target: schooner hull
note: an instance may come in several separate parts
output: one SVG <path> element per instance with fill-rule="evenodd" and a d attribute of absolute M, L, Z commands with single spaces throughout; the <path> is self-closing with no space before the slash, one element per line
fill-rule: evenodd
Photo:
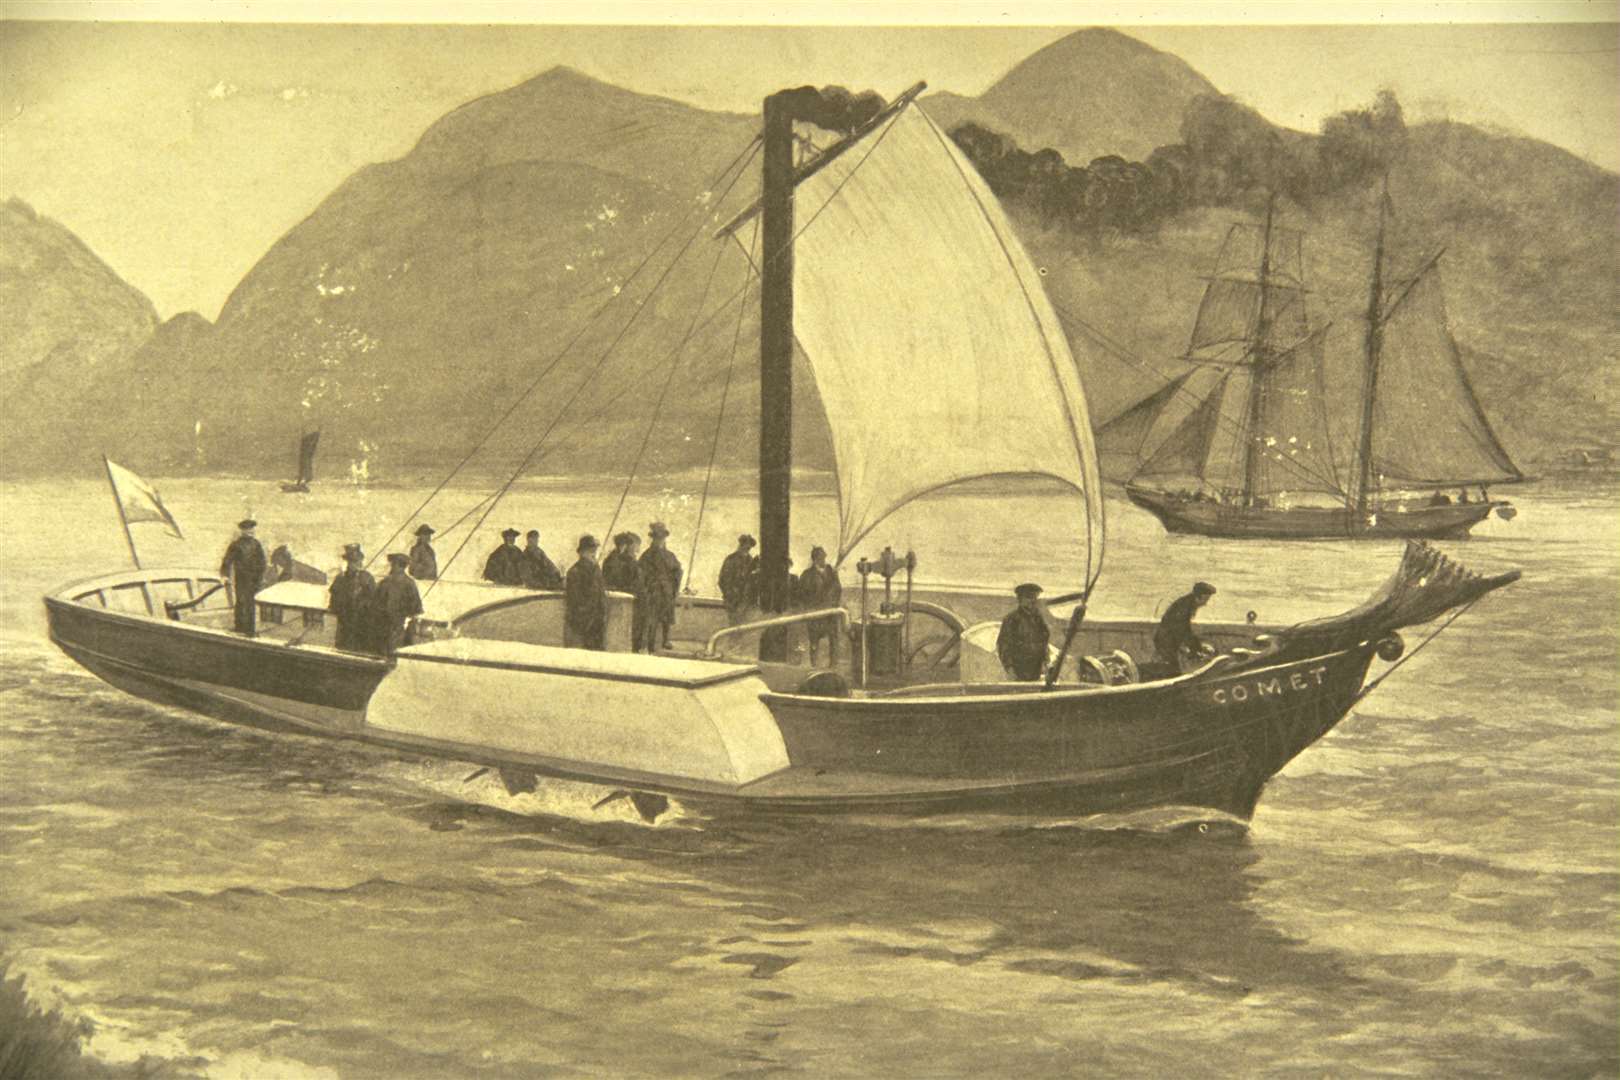
<path fill-rule="evenodd" d="M 366 742 L 390 749 L 668 795 L 710 812 L 1074 815 L 1174 806 L 1206 807 L 1243 817 L 1251 813 L 1267 779 L 1341 720 L 1360 687 L 1373 651 L 1370 644 L 1270 667 L 1227 673 L 1228 661 L 1164 683 L 1044 690 L 1028 684 L 923 686 L 887 696 L 832 698 L 770 692 L 748 668 L 715 663 L 713 675 L 666 676 L 677 661 L 492 642 L 407 648 L 396 663 L 286 643 L 99 605 L 110 591 L 162 585 L 130 573 L 46 596 L 51 638 L 68 656 L 111 685 L 149 701 L 233 723 Z M 610 676 L 592 669 L 605 663 L 626 667 Z M 193 571 L 193 592 L 208 582 Z"/>
<path fill-rule="evenodd" d="M 1180 498 L 1127 485 L 1126 493 L 1134 504 L 1152 513 L 1170 532 L 1225 538 L 1281 539 L 1460 539 L 1504 503 L 1492 502 L 1416 507 L 1402 511 L 1385 511 L 1372 516 L 1371 522 L 1361 521 L 1352 510 L 1341 507 L 1250 507 Z"/>

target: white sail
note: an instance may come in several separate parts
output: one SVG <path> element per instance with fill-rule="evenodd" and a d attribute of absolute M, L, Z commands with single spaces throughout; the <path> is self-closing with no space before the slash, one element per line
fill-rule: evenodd
<path fill-rule="evenodd" d="M 1087 404 L 1066 339 L 1035 270 L 989 189 L 947 136 L 913 103 L 798 186 L 796 197 L 795 329 L 817 381 L 832 435 L 840 494 L 840 559 L 889 514 L 922 494 L 968 479 L 1000 475 L 1041 475 L 1067 483 L 1085 494 L 1090 577 L 1101 564 L 1101 487 Z"/>

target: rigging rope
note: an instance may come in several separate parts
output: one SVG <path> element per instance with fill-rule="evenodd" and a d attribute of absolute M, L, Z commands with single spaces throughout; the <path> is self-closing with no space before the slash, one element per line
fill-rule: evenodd
<path fill-rule="evenodd" d="M 530 453 L 501 487 L 489 497 L 491 504 L 456 551 L 451 557 L 452 563 L 473 535 L 477 533 L 493 509 L 493 505 L 528 467 L 533 462 L 561 418 L 560 412 L 537 443 L 531 449 Z M 639 378 L 628 381 L 593 412 L 577 421 L 581 425 L 591 423 L 603 415 L 630 391 L 640 388 L 644 384 Z M 740 289 L 732 294 L 703 320 L 698 329 L 704 329 L 741 297 L 744 291 Z M 672 350 L 653 370 L 675 358 L 676 353 Z M 431 591 L 435 582 L 429 584 L 427 591 Z M 564 413 L 572 403 L 572 399 L 564 408 Z"/>
<path fill-rule="evenodd" d="M 558 411 L 518 466 L 488 499 L 488 504 L 473 527 L 441 569 L 441 576 L 428 586 L 429 592 L 463 551 L 510 488 L 533 461 L 557 426 L 598 374 L 646 306 L 706 226 L 701 224 L 651 287 L 613 341 L 603 351 L 595 364 Z M 691 332 L 705 327 L 723 310 L 743 294 L 740 288 L 720 307 Z M 630 389 L 641 385 L 639 381 L 631 381 L 602 408 L 592 415 L 592 420 Z M 722 202 L 740 177 L 740 172 L 731 181 L 716 202 Z"/>
<path fill-rule="evenodd" d="M 404 531 L 449 484 L 541 384 L 598 319 L 645 269 L 656 255 L 698 211 L 707 206 L 707 201 L 695 201 L 684 216 L 673 225 L 613 293 L 582 323 L 577 331 L 458 463 L 373 554 L 365 565 L 369 567 Z M 705 190 L 712 190 L 735 168 L 738 172 L 727 185 L 727 193 L 746 168 L 761 142 L 761 136 L 757 135 L 732 160 L 717 173 Z M 678 261 L 685 250 L 684 246 L 671 265 Z M 465 520 L 466 514 L 457 523 Z"/>
<path fill-rule="evenodd" d="M 1417 646 L 1400 658 L 1375 679 L 1365 685 L 1350 702 L 1351 707 L 1366 697 L 1379 685 L 1436 638 L 1454 622 L 1474 606 L 1482 597 L 1475 597 L 1456 611 L 1442 624 L 1426 636 Z"/>
<path fill-rule="evenodd" d="M 687 574 L 689 583 L 695 566 L 701 530 L 724 422 L 726 406 L 734 372 L 737 353 L 747 308 L 746 303 L 739 305 L 738 318 L 727 366 L 711 449 L 702 490 L 689 558 L 687 562 Z M 753 224 L 753 230 L 749 245 L 745 252 L 748 264 L 744 285 L 745 292 L 752 279 L 753 261 L 760 234 L 759 221 L 757 217 Z"/>
<path fill-rule="evenodd" d="M 1100 332 L 1053 300 L 1052 305 L 1060 320 L 1079 329 L 1084 333 L 1098 337 L 1115 355 L 1143 371 L 1171 384 L 1177 380 L 1149 362 L 1108 341 Z M 1306 479 L 1323 484 L 1342 495 L 1343 489 L 1336 477 L 1326 477 L 1295 459 L 1284 457 L 1278 459 Z M 1225 411 L 1217 406 L 1215 420 L 1217 428 L 1223 429 L 1233 436 L 1234 444 L 1243 438 L 1245 425 L 1240 424 L 1225 415 Z M 1194 409 L 1204 404 L 1210 395 L 1201 397 L 1181 384 L 1173 387 L 1174 393 L 1193 403 Z"/>
<path fill-rule="evenodd" d="M 675 348 L 676 362 L 671 365 L 643 434 L 642 440 L 632 463 L 610 522 L 604 533 L 604 543 L 611 536 L 621 513 L 675 377 L 680 368 L 680 358 L 695 331 L 721 261 L 727 250 L 725 244 L 717 244 L 715 257 L 686 333 Z"/>

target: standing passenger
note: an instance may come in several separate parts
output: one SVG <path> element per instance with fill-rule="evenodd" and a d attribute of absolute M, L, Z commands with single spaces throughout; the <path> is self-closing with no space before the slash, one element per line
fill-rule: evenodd
<path fill-rule="evenodd" d="M 240 533 L 229 546 L 221 565 L 220 574 L 232 583 L 234 604 L 234 631 L 252 637 L 256 630 L 256 614 L 255 595 L 261 586 L 267 567 L 267 560 L 263 547 L 253 534 L 257 522 L 250 518 L 238 522 Z"/>
<path fill-rule="evenodd" d="M 801 609 L 814 610 L 838 607 L 841 601 L 841 584 L 836 569 L 827 564 L 825 548 L 814 546 L 811 552 L 811 566 L 799 577 L 796 588 L 798 605 Z M 828 666 L 837 666 L 837 617 L 813 620 L 806 626 L 811 666 L 817 666 L 820 641 L 828 641 Z"/>
<path fill-rule="evenodd" d="M 755 605 L 754 591 L 756 559 L 751 553 L 757 541 L 746 533 L 739 536 L 737 549 L 728 555 L 722 564 L 719 575 L 719 585 L 727 615 L 728 625 L 735 626 L 747 620 L 749 609 Z"/>
<path fill-rule="evenodd" d="M 1015 588 L 1018 606 L 1003 619 L 997 641 L 998 656 L 1009 677 L 1019 681 L 1030 682 L 1041 679 L 1047 662 L 1050 629 L 1040 611 L 1038 598 L 1042 590 L 1038 584 L 1024 583 Z"/>
<path fill-rule="evenodd" d="M 484 580 L 500 585 L 519 586 L 524 585 L 524 564 L 523 553 L 514 545 L 520 531 L 509 527 L 502 534 L 503 542 L 488 558 L 483 574 Z"/>
<path fill-rule="evenodd" d="M 407 572 L 411 559 L 404 553 L 390 553 L 387 557 L 391 571 L 376 587 L 371 606 L 374 650 L 389 657 L 402 645 L 408 643 L 410 621 L 423 612 L 423 606 L 417 585 Z"/>
<path fill-rule="evenodd" d="M 593 536 L 588 534 L 580 538 L 577 549 L 579 558 L 568 572 L 565 585 L 566 609 L 564 632 L 564 646 L 596 650 L 605 650 L 606 594 L 602 570 L 595 561 L 599 545 Z"/>
<path fill-rule="evenodd" d="M 633 532 L 625 531 L 614 535 L 614 549 L 601 564 L 605 589 L 628 594 L 635 597 L 632 613 L 632 649 L 639 652 L 644 634 L 645 615 L 641 574 L 637 559 L 640 537 Z"/>
<path fill-rule="evenodd" d="M 646 598 L 645 646 L 648 652 L 655 652 L 659 647 L 670 648 L 670 635 L 675 616 L 675 604 L 683 571 L 679 559 L 665 546 L 669 531 L 662 522 L 654 522 L 649 527 L 650 545 L 639 561 Z"/>
<path fill-rule="evenodd" d="M 368 616 L 376 586 L 374 579 L 364 568 L 364 554 L 359 544 L 347 544 L 343 553 L 346 567 L 333 582 L 329 591 L 329 609 L 337 619 L 335 646 L 341 650 L 356 652 L 368 651 Z"/>
<path fill-rule="evenodd" d="M 435 549 L 430 544 L 435 531 L 431 526 L 422 523 L 415 532 L 417 538 L 410 552 L 408 570 L 410 575 L 417 580 L 434 581 L 438 576 L 438 572 Z"/>
<path fill-rule="evenodd" d="M 523 584 L 526 588 L 555 591 L 563 587 L 563 576 L 556 566 L 539 546 L 539 532 L 531 529 L 526 535 L 526 545 L 522 553 L 522 564 Z"/>

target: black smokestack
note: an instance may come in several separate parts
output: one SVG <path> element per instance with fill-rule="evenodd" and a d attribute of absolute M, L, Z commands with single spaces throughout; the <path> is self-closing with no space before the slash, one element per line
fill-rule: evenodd
<path fill-rule="evenodd" d="M 776 97 L 789 99 L 789 109 L 795 117 L 825 130 L 845 135 L 851 134 L 876 116 L 886 105 L 885 99 L 873 90 L 856 94 L 844 87 L 835 85 L 822 88 L 806 86 L 779 92 Z"/>

